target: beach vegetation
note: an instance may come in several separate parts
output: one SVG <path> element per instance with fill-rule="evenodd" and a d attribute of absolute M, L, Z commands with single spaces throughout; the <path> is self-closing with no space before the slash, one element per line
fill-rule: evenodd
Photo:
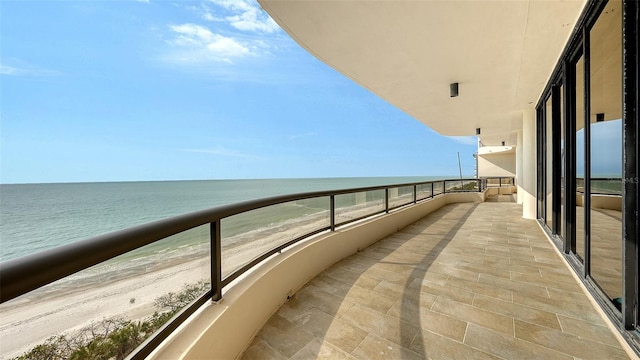
<path fill-rule="evenodd" d="M 95 359 L 100 360 L 114 359 L 118 360 L 123 359 L 174 316 L 180 310 L 198 298 L 210 288 L 210 283 L 206 281 L 200 281 L 196 283 L 184 285 L 181 291 L 168 293 L 155 299 L 156 310 L 150 317 L 135 321 L 118 318 L 109 318 L 94 322 L 78 331 L 51 337 L 22 355 L 12 359 L 14 360 L 60 360 L 65 359 L 74 360 Z"/>
<path fill-rule="evenodd" d="M 474 180 L 474 182 L 467 182 L 462 185 L 463 186 L 458 186 L 451 188 L 451 190 L 456 191 L 468 191 L 477 190 L 477 184 Z"/>

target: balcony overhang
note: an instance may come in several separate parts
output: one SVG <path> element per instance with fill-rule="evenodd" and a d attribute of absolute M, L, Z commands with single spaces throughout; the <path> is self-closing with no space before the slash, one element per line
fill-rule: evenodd
<path fill-rule="evenodd" d="M 478 149 L 478 155 L 483 156 L 498 154 L 504 154 L 515 153 L 516 146 L 483 146 Z"/>
<path fill-rule="evenodd" d="M 585 1 L 517 1 L 511 2 L 399 1 L 300 1 L 258 0 L 261 5 L 282 28 L 305 49 L 322 61 L 439 133 L 451 136 L 474 136 L 477 127 L 481 129 L 484 144 L 516 143 L 515 132 L 521 128 L 522 110 L 534 107 L 584 6 Z M 450 97 L 451 83 L 459 83 L 459 97 Z"/>

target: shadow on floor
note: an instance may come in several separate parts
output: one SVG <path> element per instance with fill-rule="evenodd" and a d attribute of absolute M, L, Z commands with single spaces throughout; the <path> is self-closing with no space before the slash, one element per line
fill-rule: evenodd
<path fill-rule="evenodd" d="M 487 199 L 486 198 L 486 202 L 503 202 L 516 203 L 516 194 L 510 194 L 506 195 L 489 195 Z"/>

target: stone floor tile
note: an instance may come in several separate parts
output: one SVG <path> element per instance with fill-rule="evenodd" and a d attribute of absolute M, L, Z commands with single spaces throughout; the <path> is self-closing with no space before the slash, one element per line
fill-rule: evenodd
<path fill-rule="evenodd" d="M 351 289 L 352 284 L 345 283 L 339 280 L 329 276 L 326 274 L 322 273 L 310 281 L 309 284 L 321 289 L 328 293 L 343 298 Z"/>
<path fill-rule="evenodd" d="M 414 288 L 410 288 L 406 285 L 398 284 L 385 281 L 381 281 L 373 290 L 374 292 L 397 300 L 401 298 L 405 292 L 409 291 L 414 292 L 418 292 L 420 291 Z M 431 304 L 434 300 L 438 296 L 425 294 L 424 299 L 425 301 L 429 300 Z"/>
<path fill-rule="evenodd" d="M 328 314 L 339 317 L 342 313 L 350 308 L 354 303 L 347 301 L 342 297 L 338 297 L 312 285 L 309 285 L 294 295 L 289 302 L 278 311 L 281 312 L 286 311 L 292 307 L 288 305 L 293 302 L 294 305 L 304 309 L 308 309 L 314 307 Z"/>
<path fill-rule="evenodd" d="M 527 283 L 534 285 L 556 288 L 580 293 L 582 290 L 580 286 L 573 279 L 573 282 L 561 281 L 557 280 L 562 276 L 555 275 L 550 275 L 554 273 L 548 272 L 544 272 L 545 275 L 541 274 L 531 273 L 518 273 L 514 272 L 510 280 Z M 566 277 L 562 277 L 563 279 Z"/>
<path fill-rule="evenodd" d="M 493 312 L 514 318 L 555 329 L 560 330 L 561 327 L 556 314 L 550 312 L 532 308 L 522 305 L 485 296 L 478 294 L 476 294 L 472 305 L 481 309 Z"/>
<path fill-rule="evenodd" d="M 470 290 L 473 292 L 508 301 L 512 299 L 512 290 L 494 286 L 495 285 L 489 284 L 484 284 L 479 282 L 469 281 L 461 279 L 455 278 L 449 278 L 446 285 Z"/>
<path fill-rule="evenodd" d="M 349 292 L 344 298 L 347 301 L 358 304 L 358 305 L 372 309 L 381 313 L 386 313 L 398 299 L 375 293 L 373 290 L 364 289 L 354 285 Z"/>
<path fill-rule="evenodd" d="M 301 327 L 292 323 L 276 314 L 265 325 L 258 334 L 257 337 L 286 357 L 291 357 L 315 338 L 314 336 Z"/>
<path fill-rule="evenodd" d="M 583 291 L 576 291 L 561 289 L 557 287 L 547 287 L 548 294 L 550 299 L 558 301 L 566 301 L 574 303 L 578 303 L 588 305 L 592 304 L 586 296 L 585 296 Z"/>
<path fill-rule="evenodd" d="M 336 266 L 331 267 L 331 268 L 324 272 L 324 274 L 335 279 L 340 281 L 344 283 L 351 284 L 355 283 L 363 274 L 358 272 L 353 272 L 349 270 Z"/>
<path fill-rule="evenodd" d="M 419 327 L 386 314 L 382 314 L 367 308 L 355 305 L 343 314 L 341 320 L 349 322 L 363 330 L 402 346 L 408 347 L 419 329 Z"/>
<path fill-rule="evenodd" d="M 334 346 L 330 343 L 326 341 L 322 341 L 318 339 L 315 339 L 310 342 L 303 348 L 290 358 L 292 360 L 324 359 L 329 360 L 355 360 L 358 359 Z"/>
<path fill-rule="evenodd" d="M 494 287 L 533 295 L 543 297 L 548 297 L 548 293 L 546 287 L 538 285 L 534 283 L 530 283 L 522 282 L 511 279 L 506 279 L 501 277 L 497 277 L 487 274 L 481 274 L 478 280 L 479 283 L 484 284 L 490 285 Z M 517 273 L 514 273 L 512 276 L 517 277 Z"/>
<path fill-rule="evenodd" d="M 472 304 L 474 295 L 472 291 L 466 288 L 455 287 L 455 286 L 442 285 L 438 283 L 434 283 L 429 281 L 422 281 L 417 278 L 408 286 L 413 289 L 418 289 L 422 293 L 437 297 L 440 296 L 444 296 L 462 303 L 468 304 Z"/>
<path fill-rule="evenodd" d="M 557 315 L 559 321 L 561 325 L 563 332 L 607 344 L 616 344 L 617 339 L 606 325 L 598 325 L 574 318 L 562 315 Z"/>
<path fill-rule="evenodd" d="M 401 359 L 406 360 L 424 360 L 424 357 L 407 348 L 374 335 L 370 334 L 364 340 L 352 353 L 357 359 L 378 360 Z"/>
<path fill-rule="evenodd" d="M 509 317 L 468 305 L 457 302 L 447 298 L 441 297 L 437 299 L 432 308 L 433 311 L 439 312 L 463 321 L 477 324 L 508 335 L 513 335 L 513 319 Z"/>
<path fill-rule="evenodd" d="M 510 258 L 509 264 L 511 269 L 518 272 L 525 273 L 537 272 L 541 270 L 543 271 L 556 272 L 566 274 L 568 270 L 564 265 L 557 261 L 546 262 L 534 261 L 528 261 L 521 259 Z"/>
<path fill-rule="evenodd" d="M 513 294 L 513 302 L 537 309 L 577 318 L 597 324 L 602 324 L 602 319 L 590 303 L 581 303 L 552 299 L 548 299 L 515 292 Z"/>
<path fill-rule="evenodd" d="M 467 322 L 458 319 L 438 312 L 423 308 L 420 312 L 418 325 L 423 329 L 441 336 L 449 338 L 458 341 L 462 341 L 467 327 Z"/>
<path fill-rule="evenodd" d="M 256 338 L 246 351 L 244 353 L 242 358 L 245 360 L 287 360 L 288 358 L 283 355 L 263 341 L 257 338 Z"/>
<path fill-rule="evenodd" d="M 428 269 L 446 276 L 453 277 L 465 280 L 472 281 L 477 281 L 480 274 L 477 272 L 461 268 L 455 265 L 451 265 L 435 264 Z"/>
<path fill-rule="evenodd" d="M 612 360 L 617 359 L 630 359 L 622 349 L 591 341 L 586 345 L 584 340 L 574 335 L 528 323 L 517 320 L 515 322 L 515 334 L 516 338 L 522 339 L 581 359 L 608 359 Z"/>
<path fill-rule="evenodd" d="M 378 268 L 372 268 L 367 272 L 368 276 L 377 279 L 395 283 L 400 284 L 404 284 L 408 282 L 409 277 L 406 275 L 395 273 L 394 272 Z"/>
<path fill-rule="evenodd" d="M 455 266 L 461 269 L 477 272 L 479 274 L 486 274 L 507 279 L 511 279 L 511 272 L 507 269 L 503 269 L 472 264 L 465 263 L 461 264 L 459 263 L 455 265 Z"/>
<path fill-rule="evenodd" d="M 302 316 L 297 319 L 295 323 L 318 338 L 322 339 L 348 353 L 354 350 L 357 345 L 367 336 L 366 332 L 348 322 L 337 319 L 315 308 L 311 308 Z"/>
<path fill-rule="evenodd" d="M 465 338 L 464 343 L 475 348 L 501 358 L 506 359 L 543 359 L 566 360 L 575 360 L 572 356 L 520 339 L 490 330 L 474 324 L 469 324 Z"/>
<path fill-rule="evenodd" d="M 499 358 L 465 344 L 460 341 L 453 340 L 428 331 L 421 331 L 416 337 L 412 343 L 410 349 L 420 354 L 427 359 L 499 359 Z"/>

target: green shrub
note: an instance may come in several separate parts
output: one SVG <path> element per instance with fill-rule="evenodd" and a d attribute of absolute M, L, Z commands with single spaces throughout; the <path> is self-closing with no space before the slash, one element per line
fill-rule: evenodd
<path fill-rule="evenodd" d="M 123 359 L 134 350 L 147 338 L 167 322 L 181 309 L 202 295 L 210 287 L 209 282 L 201 281 L 197 283 L 185 285 L 181 291 L 177 293 L 172 292 L 157 298 L 154 303 L 158 309 L 152 316 L 141 321 L 130 321 L 117 318 L 104 319 L 73 333 L 53 336 L 24 354 L 13 359 L 15 360 L 61 360 L 65 359 L 74 360 L 92 359 L 103 360 L 114 359 L 118 360 Z"/>

